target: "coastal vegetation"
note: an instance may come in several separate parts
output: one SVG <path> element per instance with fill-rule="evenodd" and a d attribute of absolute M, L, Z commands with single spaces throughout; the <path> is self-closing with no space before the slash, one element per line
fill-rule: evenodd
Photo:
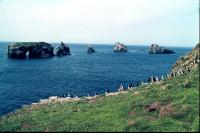
<path fill-rule="evenodd" d="M 198 69 L 174 78 L 164 80 L 158 84 L 155 84 L 139 87 L 135 90 L 113 96 L 102 96 L 89 100 L 85 99 L 75 102 L 51 103 L 47 105 L 33 106 L 26 106 L 21 109 L 0 118 L 0 131 L 199 131 L 199 85 L 198 81 L 199 75 Z M 158 107 L 153 111 L 147 111 L 148 106 L 153 104 L 156 103 Z M 186 86 L 190 82 L 190 87 Z"/>
<path fill-rule="evenodd" d="M 75 131 L 128 131 L 145 131 L 143 132 L 152 131 L 185 131 L 183 132 L 199 131 L 199 52 L 199 43 L 195 49 L 184 57 L 181 57 L 173 67 L 174 72 L 178 73 L 177 75 L 168 77 L 158 82 L 146 85 L 142 85 L 133 89 L 115 93 L 111 93 L 112 95 L 104 94 L 95 97 L 89 98 L 84 97 L 77 101 L 57 102 L 56 101 L 45 104 L 27 105 L 22 108 L 15 111 L 4 116 L 0 117 L 0 131 Z M 177 68 L 182 68 L 184 67 L 190 68 L 180 74 Z M 193 58 L 195 54 L 197 57 Z"/>

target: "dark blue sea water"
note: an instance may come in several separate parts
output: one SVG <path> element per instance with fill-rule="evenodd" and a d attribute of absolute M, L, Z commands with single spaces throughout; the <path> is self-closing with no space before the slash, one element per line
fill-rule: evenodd
<path fill-rule="evenodd" d="M 152 55 L 148 54 L 148 46 L 128 46 L 129 53 L 113 53 L 113 45 L 92 45 L 98 53 L 90 55 L 86 54 L 87 49 L 87 45 L 74 44 L 70 44 L 72 56 L 56 57 L 45 59 L 16 60 L 7 58 L 7 47 L 9 43 L 1 42 L 0 45 L 0 115 L 8 113 L 20 107 L 25 104 L 30 104 L 34 102 L 37 102 L 41 99 L 47 98 L 50 96 L 61 96 L 69 94 L 75 94 L 79 96 L 86 96 L 87 94 L 94 95 L 96 91 L 100 94 L 104 93 L 108 89 L 115 92 L 122 82 L 126 87 L 130 83 L 136 84 L 141 81 L 147 81 L 150 75 L 156 75 L 158 76 L 165 75 L 170 71 L 171 67 L 179 57 L 185 55 L 192 48 L 179 48 L 171 47 L 177 54 L 165 55 Z"/>

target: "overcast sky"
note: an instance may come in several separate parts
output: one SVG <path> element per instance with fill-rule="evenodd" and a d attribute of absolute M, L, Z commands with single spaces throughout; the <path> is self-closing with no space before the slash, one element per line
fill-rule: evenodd
<path fill-rule="evenodd" d="M 63 41 L 67 43 L 108 43 L 112 44 L 117 41 L 118 41 L 128 44 L 138 44 L 149 45 L 152 43 L 157 43 L 161 45 L 176 46 L 195 46 L 199 41 L 199 5 L 198 0 L 0 0 L 0 40 L 5 41 L 35 41 L 58 42 Z"/>

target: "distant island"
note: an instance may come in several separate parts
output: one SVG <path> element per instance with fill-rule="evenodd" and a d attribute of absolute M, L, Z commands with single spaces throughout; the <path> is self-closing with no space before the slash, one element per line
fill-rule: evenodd
<path fill-rule="evenodd" d="M 68 46 L 61 41 L 61 42 L 56 48 L 54 52 L 54 48 L 51 44 L 44 42 L 21 42 L 11 43 L 8 47 L 8 53 L 7 53 L 9 58 L 16 58 L 20 59 L 33 58 L 47 58 L 55 56 L 62 56 L 71 55 L 70 49 L 69 46 Z M 152 44 L 149 49 L 149 53 L 152 54 L 173 54 L 176 53 L 172 50 L 162 47 L 161 47 L 157 44 Z M 123 53 L 128 51 L 127 46 L 124 44 L 119 42 L 115 42 L 114 44 L 114 48 L 113 49 L 115 53 Z M 87 50 L 87 54 L 97 53 L 96 52 L 96 51 L 93 47 L 89 46 L 88 46 Z"/>
<path fill-rule="evenodd" d="M 8 46 L 8 57 L 13 58 L 19 58 L 24 59 L 28 57 L 29 58 L 46 58 L 54 56 L 53 50 L 55 49 L 49 44 L 45 42 L 16 42 L 18 43 L 13 43 Z"/>
<path fill-rule="evenodd" d="M 20 59 L 33 58 L 47 58 L 55 56 L 55 55 L 60 56 L 70 55 L 70 51 L 69 46 L 66 46 L 62 41 L 61 44 L 56 47 L 56 54 L 54 54 L 54 48 L 51 44 L 44 42 L 15 42 L 17 43 L 13 43 L 8 46 L 8 53 L 7 53 L 9 58 L 16 58 Z"/>
<path fill-rule="evenodd" d="M 89 54 L 96 53 L 95 49 L 92 47 L 88 45 L 87 53 Z"/>
<path fill-rule="evenodd" d="M 114 52 L 120 53 L 125 52 L 127 52 L 127 46 L 125 46 L 125 44 L 118 42 L 116 42 L 114 46 Z"/>
<path fill-rule="evenodd" d="M 153 44 L 150 46 L 149 53 L 152 54 L 174 54 L 175 52 L 169 49 L 161 47 L 157 44 Z"/>
<path fill-rule="evenodd" d="M 61 42 L 58 46 L 57 44 L 56 51 L 56 55 L 59 56 L 71 55 L 69 46 L 65 46 L 67 45 L 65 44 L 61 41 Z"/>

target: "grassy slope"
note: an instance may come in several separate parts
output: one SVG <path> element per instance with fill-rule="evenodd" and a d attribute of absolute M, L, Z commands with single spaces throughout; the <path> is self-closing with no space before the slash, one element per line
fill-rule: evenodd
<path fill-rule="evenodd" d="M 78 102 L 72 103 L 52 104 L 35 108 L 28 106 L 0 118 L 0 131 L 199 131 L 199 70 L 193 70 L 192 72 L 183 74 L 183 75 L 169 79 L 166 79 L 158 84 L 154 84 L 146 86 L 142 86 L 133 91 L 129 91 L 128 93 L 115 96 L 110 96 L 108 97 L 104 96 L 91 100 L 84 99 Z M 148 112 L 144 109 L 146 105 L 154 103 L 155 102 L 160 102 L 163 107 L 167 105 L 171 105 L 171 111 L 166 111 L 164 116 L 160 116 L 161 109 L 152 112 Z M 191 83 L 190 87 L 184 86 Z M 134 94 L 136 90 L 139 94 L 138 95 Z"/>

